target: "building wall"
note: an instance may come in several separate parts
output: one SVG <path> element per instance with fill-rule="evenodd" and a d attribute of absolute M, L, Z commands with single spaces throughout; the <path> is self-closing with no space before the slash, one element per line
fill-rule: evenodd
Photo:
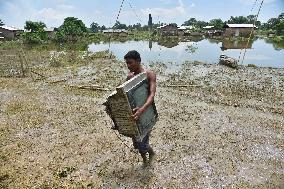
<path fill-rule="evenodd" d="M 47 33 L 46 31 L 48 38 L 54 38 L 55 36 L 55 32 L 53 31 L 48 31 Z"/>
<path fill-rule="evenodd" d="M 185 32 L 182 30 L 178 30 L 178 35 L 183 36 L 184 36 Z"/>
<path fill-rule="evenodd" d="M 22 32 L 23 31 L 19 30 L 13 31 L 2 28 L 0 28 L 0 32 L 2 32 L 2 36 L 6 39 L 4 40 L 11 40 L 15 38 L 19 37 Z"/>
<path fill-rule="evenodd" d="M 4 40 L 4 36 L 2 32 L 0 32 L 0 41 L 3 40 Z"/>
<path fill-rule="evenodd" d="M 1 28 L 0 27 L 0 32 L 2 32 L 2 36 L 6 39 L 8 40 L 16 38 L 15 37 L 15 33 L 12 31 Z"/>
<path fill-rule="evenodd" d="M 226 37 L 249 37 L 250 33 L 252 29 L 253 28 L 226 28 L 223 35 Z"/>
<path fill-rule="evenodd" d="M 158 30 L 159 33 L 163 35 L 178 35 L 178 28 L 173 26 L 167 25 L 169 26 L 166 26 Z"/>

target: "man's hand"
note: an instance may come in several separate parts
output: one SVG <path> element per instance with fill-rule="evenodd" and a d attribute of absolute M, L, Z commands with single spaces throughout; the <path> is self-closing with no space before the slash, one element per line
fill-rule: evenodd
<path fill-rule="evenodd" d="M 138 108 L 134 108 L 133 111 L 134 115 L 133 113 L 132 117 L 136 122 L 138 120 L 144 111 L 144 108 L 142 108 L 136 107 Z"/>

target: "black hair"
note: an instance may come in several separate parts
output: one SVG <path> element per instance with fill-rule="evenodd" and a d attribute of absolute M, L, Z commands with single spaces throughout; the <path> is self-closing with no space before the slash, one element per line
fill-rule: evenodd
<path fill-rule="evenodd" d="M 131 50 L 133 51 L 129 51 L 124 57 L 124 59 L 133 59 L 137 61 L 141 62 L 141 58 L 139 53 L 135 50 Z"/>

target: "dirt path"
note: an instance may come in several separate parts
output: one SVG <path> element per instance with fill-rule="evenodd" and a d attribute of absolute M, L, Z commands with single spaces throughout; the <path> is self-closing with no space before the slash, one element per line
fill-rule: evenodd
<path fill-rule="evenodd" d="M 0 78 L 0 154 L 1 158 L 0 181 L 0 188 L 146 188 L 282 188 L 284 184 L 284 69 L 254 68 L 243 68 L 236 70 L 217 65 L 195 64 L 183 64 L 180 70 L 170 71 L 163 65 L 153 65 L 152 67 L 158 74 L 158 91 L 156 99 L 160 119 L 151 136 L 151 142 L 157 153 L 157 158 L 153 166 L 142 170 L 140 158 L 123 144 L 110 129 L 111 123 L 103 109 L 102 103 L 110 91 L 81 89 L 76 88 L 83 85 L 93 85 L 111 89 L 123 81 L 127 71 L 123 63 L 112 59 L 95 58 L 89 64 L 81 63 L 77 65 L 52 67 L 47 63 L 34 69 L 49 77 L 38 81 L 31 78 Z M 126 144 L 131 146 L 131 139 L 122 137 Z"/>

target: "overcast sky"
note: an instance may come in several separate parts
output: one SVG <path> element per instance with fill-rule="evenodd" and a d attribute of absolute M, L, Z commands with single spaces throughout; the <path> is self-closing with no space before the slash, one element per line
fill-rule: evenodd
<path fill-rule="evenodd" d="M 192 17 L 194 17 L 200 20 L 208 21 L 213 18 L 220 18 L 223 20 L 228 20 L 232 16 L 246 16 L 250 14 L 256 14 L 261 1 L 262 0 L 176 0 L 125 0 L 123 6 L 119 21 L 128 25 L 140 22 L 143 24 L 147 24 L 148 18 L 148 14 L 151 13 L 153 18 L 153 23 L 164 22 L 169 23 L 174 22 L 180 25 L 185 21 Z M 114 24 L 122 0 L 35 0 L 0 0 L 0 19 L 2 19 L 6 25 L 23 28 L 24 24 L 26 20 L 39 21 L 43 21 L 49 27 L 58 27 L 62 24 L 65 17 L 72 16 L 79 18 L 89 27 L 92 22 L 96 22 L 101 25 L 110 26 Z M 266 21 L 272 17 L 276 17 L 282 12 L 284 12 L 284 0 L 265 0 L 259 17 L 259 21 Z"/>

